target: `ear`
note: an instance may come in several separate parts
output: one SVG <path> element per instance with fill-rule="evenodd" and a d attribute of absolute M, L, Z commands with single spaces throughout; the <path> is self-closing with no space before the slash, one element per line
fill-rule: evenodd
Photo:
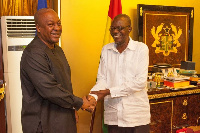
<path fill-rule="evenodd" d="M 38 24 L 36 24 L 36 29 L 39 34 L 40 31 L 40 25 Z"/>
<path fill-rule="evenodd" d="M 129 32 L 133 31 L 132 30 L 132 27 L 129 27 Z"/>

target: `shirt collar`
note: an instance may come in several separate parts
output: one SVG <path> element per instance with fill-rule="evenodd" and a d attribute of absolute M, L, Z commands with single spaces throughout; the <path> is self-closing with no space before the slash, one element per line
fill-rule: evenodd
<path fill-rule="evenodd" d="M 134 50 L 136 49 L 136 45 L 134 45 L 134 42 L 131 37 L 128 38 L 130 39 L 127 47 L 125 50 L 127 49 Z M 111 43 L 114 45 L 110 45 L 109 44 L 108 49 L 111 49 L 117 52 L 119 51 L 116 49 L 116 44 L 115 43 Z"/>

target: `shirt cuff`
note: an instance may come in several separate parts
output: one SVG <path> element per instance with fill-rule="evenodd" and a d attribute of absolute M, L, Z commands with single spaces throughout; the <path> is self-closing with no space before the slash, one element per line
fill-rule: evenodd
<path fill-rule="evenodd" d="M 128 96 L 125 94 L 123 94 L 119 88 L 120 87 L 113 87 L 108 90 L 110 90 L 110 94 L 111 98 L 119 97 Z"/>
<path fill-rule="evenodd" d="M 96 101 L 98 100 L 98 96 L 95 94 L 88 94 L 94 97 Z"/>

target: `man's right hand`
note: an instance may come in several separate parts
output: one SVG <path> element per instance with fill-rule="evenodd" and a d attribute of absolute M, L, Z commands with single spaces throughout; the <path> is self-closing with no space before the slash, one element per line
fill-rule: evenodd
<path fill-rule="evenodd" d="M 87 98 L 85 95 L 82 99 L 83 99 L 83 104 L 81 108 L 83 110 L 85 110 L 92 113 L 93 112 L 95 108 L 97 103 L 93 96 L 89 96 L 88 94 Z"/>

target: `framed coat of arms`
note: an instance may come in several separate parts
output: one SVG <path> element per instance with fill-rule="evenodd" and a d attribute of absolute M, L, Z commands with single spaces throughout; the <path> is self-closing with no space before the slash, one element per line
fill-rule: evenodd
<path fill-rule="evenodd" d="M 194 12 L 194 8 L 192 7 L 179 7 L 171 6 L 151 5 L 147 5 L 139 4 L 137 8 L 139 37 L 139 41 L 141 41 L 148 45 L 149 49 L 149 54 L 150 60 L 149 65 L 151 66 L 157 63 L 167 63 L 173 65 L 180 65 L 182 60 L 183 61 L 190 61 L 192 60 L 193 38 L 193 30 Z"/>

